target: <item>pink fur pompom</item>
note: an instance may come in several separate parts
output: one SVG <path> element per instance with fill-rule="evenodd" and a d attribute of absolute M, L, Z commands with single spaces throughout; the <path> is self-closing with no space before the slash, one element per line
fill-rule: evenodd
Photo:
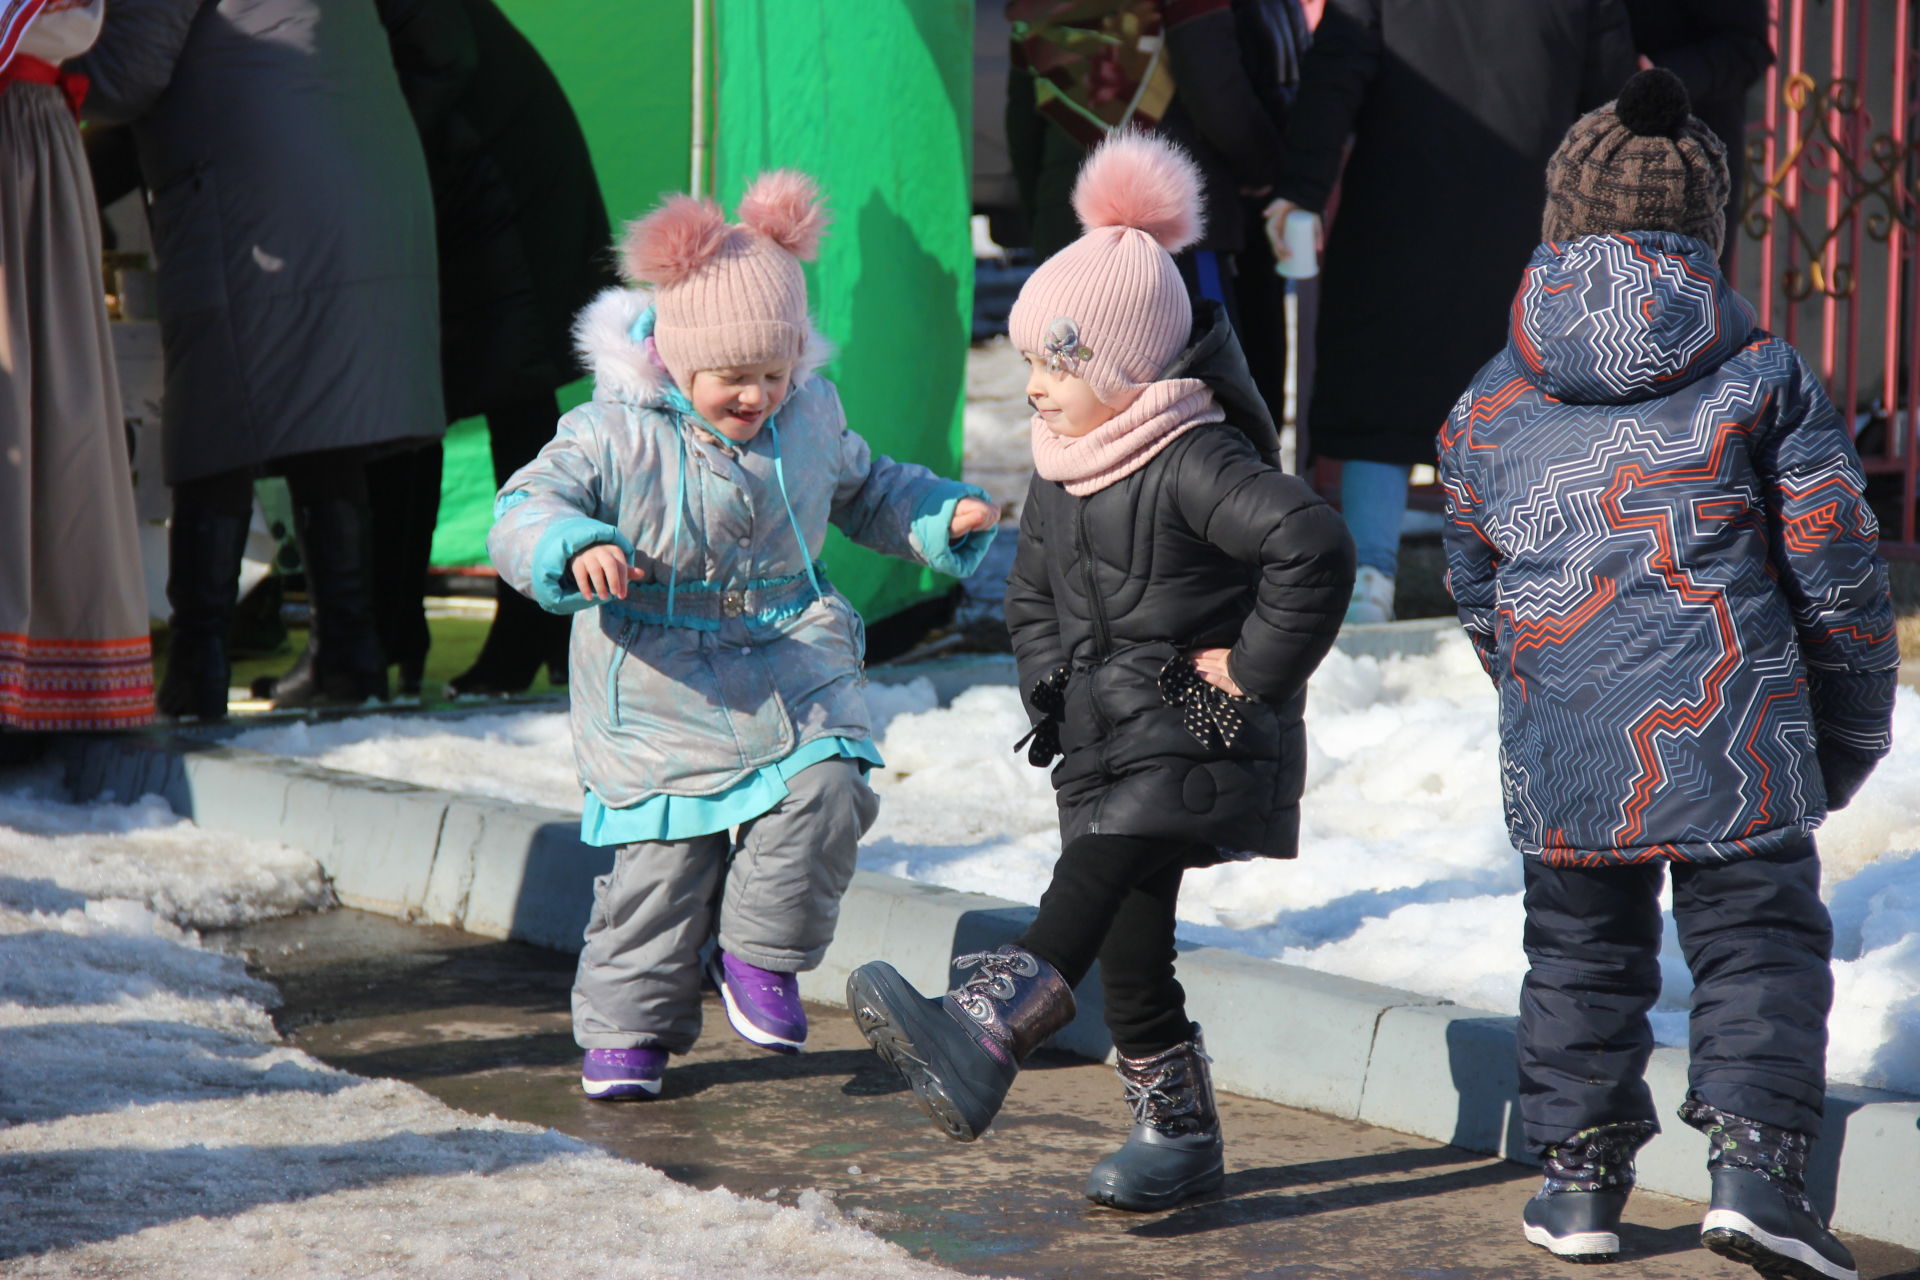
<path fill-rule="evenodd" d="M 739 206 L 739 218 L 745 226 L 769 238 L 803 261 L 813 260 L 829 217 L 820 200 L 817 185 L 810 176 L 794 170 L 773 170 L 758 176 L 746 192 Z"/>
<path fill-rule="evenodd" d="M 1110 226 L 1127 227 L 1145 232 L 1172 254 L 1199 240 L 1203 222 L 1200 176 L 1192 160 L 1180 149 L 1155 136 L 1129 130 L 1110 137 L 1085 161 L 1074 187 L 1072 203 L 1079 220 L 1087 231 Z"/>
<path fill-rule="evenodd" d="M 667 199 L 657 210 L 627 225 L 621 262 L 629 282 L 668 288 L 690 276 L 722 248 L 730 229 L 719 207 L 710 200 L 675 194 Z"/>

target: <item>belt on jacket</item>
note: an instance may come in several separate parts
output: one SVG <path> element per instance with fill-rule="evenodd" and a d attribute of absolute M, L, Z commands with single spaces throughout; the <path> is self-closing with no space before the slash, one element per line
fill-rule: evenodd
<path fill-rule="evenodd" d="M 80 118 L 81 108 L 90 86 L 89 77 L 76 72 L 64 71 L 56 65 L 30 55 L 18 54 L 0 71 L 0 91 L 14 81 L 50 85 L 59 89 L 65 96 L 68 106 L 76 121 Z"/>
<path fill-rule="evenodd" d="M 817 564 L 813 571 L 824 587 L 816 593 L 813 577 L 804 572 L 776 578 L 752 580 L 738 584 L 679 582 L 673 589 L 672 612 L 668 610 L 669 586 L 656 583 L 631 583 L 626 598 L 607 601 L 601 606 L 627 618 L 646 623 L 717 632 L 725 622 L 740 619 L 748 622 L 769 623 L 798 614 L 824 595 L 825 571 Z"/>

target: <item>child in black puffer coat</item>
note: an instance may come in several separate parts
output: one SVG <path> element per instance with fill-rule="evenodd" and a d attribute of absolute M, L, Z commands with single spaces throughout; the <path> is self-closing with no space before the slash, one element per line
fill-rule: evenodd
<path fill-rule="evenodd" d="M 1174 907 L 1184 871 L 1241 856 L 1293 857 L 1305 768 L 1304 687 L 1338 632 L 1354 576 L 1353 547 L 1341 519 L 1301 481 L 1276 469 L 1277 438 L 1223 314 L 1211 307 L 1197 319 L 1171 256 L 1197 233 L 1199 180 L 1186 156 L 1160 140 L 1121 134 L 1088 159 L 1074 193 L 1086 235 L 1038 269 L 1011 313 L 1011 335 L 1029 361 L 1035 466 L 1005 608 L 1035 729 L 1025 745 L 1035 765 L 1054 761 L 1064 847 L 1036 919 L 1017 944 L 957 962 L 978 972 L 946 997 L 925 1000 L 887 963 L 866 964 L 849 979 L 849 1004 L 873 1046 L 906 1077 L 933 1119 L 959 1140 L 975 1139 L 992 1121 L 1025 1055 L 1074 1016 L 1073 986 L 1100 960 L 1108 1021 L 1136 1125 L 1123 1148 L 1096 1166 L 1086 1192 L 1093 1201 L 1133 1210 L 1163 1209 L 1220 1184 L 1223 1150 L 1203 1048 L 1174 974 Z"/>
<path fill-rule="evenodd" d="M 1647 1015 L 1658 997 L 1662 880 L 1670 878 L 1678 938 L 1693 976 L 1689 1092 L 1680 1119 L 1709 1135 L 1713 1194 L 1703 1242 L 1769 1276 L 1853 1280 L 1853 1263 L 1807 1202 L 1803 1175 L 1822 1113 L 1832 934 L 1811 833 L 1830 810 L 1843 806 L 1888 748 L 1898 655 L 1891 600 L 1859 461 L 1844 422 L 1792 347 L 1765 331 L 1718 270 L 1728 177 L 1719 139 L 1689 115 L 1685 91 L 1671 72 L 1646 71 L 1571 130 L 1550 165 L 1545 236 L 1520 285 L 1507 349 L 1484 368 L 1440 434 L 1450 580 L 1461 618 L 1498 688 L 1508 828 L 1525 857 L 1527 972 L 1518 1025 L 1521 1119 L 1548 1177 L 1522 1214 L 1526 1238 L 1565 1258 L 1610 1259 L 1633 1174 L 1633 1152 L 1659 1129 L 1643 1075 L 1653 1043 Z"/>

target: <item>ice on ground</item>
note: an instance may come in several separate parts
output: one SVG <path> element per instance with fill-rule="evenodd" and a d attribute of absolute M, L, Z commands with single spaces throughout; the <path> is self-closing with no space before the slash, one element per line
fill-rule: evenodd
<path fill-rule="evenodd" d="M 204 949 L 193 930 L 322 906 L 329 900 L 318 868 L 305 854 L 193 828 L 155 800 L 76 806 L 61 802 L 48 775 L 0 775 L 0 1225 L 0 1270 L 17 1277 L 137 1276 L 147 1280 L 384 1275 L 432 1278 L 605 1276 L 708 1280 L 734 1276 L 884 1278 L 947 1275 L 847 1222 L 820 1192 L 803 1192 L 796 1207 L 695 1190 L 549 1130 L 461 1113 L 402 1083 L 359 1079 L 281 1043 L 266 1010 L 278 997 L 235 958 Z"/>
<path fill-rule="evenodd" d="M 1308 713 L 1309 757 L 1299 859 L 1226 864 L 1189 875 L 1180 905 L 1181 933 L 1189 939 L 1502 1012 L 1514 1012 L 1525 964 L 1521 948 L 1521 861 L 1509 844 L 1500 808 L 1496 711 L 1492 690 L 1464 638 L 1451 635 L 1430 655 L 1377 659 L 1332 652 L 1312 679 Z M 967 690 L 945 709 L 934 705 L 931 688 L 871 686 L 877 733 L 888 767 L 873 778 L 886 801 L 861 850 L 861 866 L 915 880 L 1032 903 L 1043 891 L 1060 848 L 1048 777 L 1010 749 L 1027 727 L 1014 689 L 988 686 Z M 1894 749 L 1848 808 L 1830 818 L 1818 837 L 1837 935 L 1830 1067 L 1835 1080 L 1920 1093 L 1920 692 L 1902 687 L 1896 711 Z M 414 725 L 402 740 L 377 720 L 339 722 L 317 730 L 338 745 L 301 750 L 327 764 L 416 781 L 439 777 L 414 759 L 421 741 L 439 741 L 451 775 L 494 795 L 566 757 L 565 727 L 558 717 L 510 731 L 504 717 Z M 1661 959 L 1665 990 L 1653 1021 L 1663 1043 L 1684 1044 L 1690 982 L 1670 924 Z M 519 755 L 458 737 L 487 734 L 532 743 Z"/>

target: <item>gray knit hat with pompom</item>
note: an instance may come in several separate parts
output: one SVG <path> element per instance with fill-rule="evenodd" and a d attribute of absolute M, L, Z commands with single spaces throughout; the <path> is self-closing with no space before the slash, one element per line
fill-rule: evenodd
<path fill-rule="evenodd" d="M 1615 100 L 1587 114 L 1573 125 L 1548 163 L 1543 240 L 1562 241 L 1586 235 L 1634 231 L 1669 231 L 1700 239 L 1719 255 L 1725 238 L 1725 209 L 1730 183 L 1724 145 L 1706 125 L 1691 115 L 1687 90 L 1675 74 L 1657 67 L 1632 76 Z"/>

